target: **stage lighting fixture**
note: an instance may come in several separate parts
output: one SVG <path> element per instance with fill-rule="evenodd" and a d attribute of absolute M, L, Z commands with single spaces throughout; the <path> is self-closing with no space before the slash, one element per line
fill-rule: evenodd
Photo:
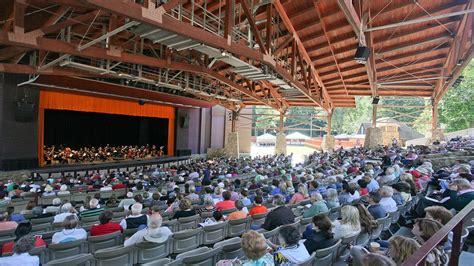
<path fill-rule="evenodd" d="M 379 98 L 378 96 L 377 96 L 373 98 L 372 104 L 377 105 L 378 104 L 380 99 Z"/>
<path fill-rule="evenodd" d="M 145 101 L 141 99 L 138 101 L 139 105 L 145 105 Z"/>
<path fill-rule="evenodd" d="M 370 53 L 370 49 L 364 46 L 360 46 L 360 44 L 357 48 L 356 52 L 355 57 L 356 62 L 360 64 L 366 64 Z"/>

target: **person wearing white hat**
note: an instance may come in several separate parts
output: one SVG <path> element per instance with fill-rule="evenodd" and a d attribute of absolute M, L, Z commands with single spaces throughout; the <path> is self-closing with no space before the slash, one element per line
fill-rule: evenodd
<path fill-rule="evenodd" d="M 58 196 L 61 195 L 70 195 L 70 192 L 66 189 L 68 189 L 67 185 L 63 184 L 62 186 L 61 184 L 60 190 L 57 194 Z"/>
<path fill-rule="evenodd" d="M 52 201 L 52 206 L 50 206 L 46 207 L 45 212 L 46 213 L 56 214 L 59 211 L 61 203 L 61 199 L 59 198 L 54 198 Z"/>
<path fill-rule="evenodd" d="M 125 241 L 124 244 L 125 247 L 135 245 L 136 243 L 146 241 L 146 242 L 161 243 L 165 242 L 172 233 L 168 227 L 161 226 L 162 224 L 162 216 L 158 213 L 154 213 L 149 217 L 146 228 L 142 230 L 138 231 Z"/>
<path fill-rule="evenodd" d="M 118 206 L 120 208 L 124 208 L 124 210 L 128 210 L 130 205 L 134 204 L 135 203 L 134 196 L 133 192 L 129 192 L 126 194 L 127 198 L 121 200 Z"/>

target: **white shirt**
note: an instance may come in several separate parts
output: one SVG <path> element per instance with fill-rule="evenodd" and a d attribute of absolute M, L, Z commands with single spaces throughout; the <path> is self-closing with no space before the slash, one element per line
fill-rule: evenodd
<path fill-rule="evenodd" d="M 0 258 L 0 266 L 23 265 L 21 266 L 39 266 L 39 257 L 37 256 L 32 256 L 27 253 L 23 253 L 21 254 L 13 254 L 12 256 Z"/>
<path fill-rule="evenodd" d="M 333 228 L 332 230 L 334 234 L 334 239 L 338 239 L 355 235 L 360 233 L 360 227 L 359 229 L 355 228 L 352 227 L 351 224 L 341 224 L 339 220 L 337 220 L 333 222 Z"/>
<path fill-rule="evenodd" d="M 396 203 L 393 199 L 392 197 L 383 197 L 380 201 L 379 203 L 384 210 L 388 213 L 389 212 L 394 212 L 398 210 Z"/>
<path fill-rule="evenodd" d="M 63 229 L 62 231 L 58 232 L 55 233 L 52 238 L 52 243 L 62 243 L 69 242 L 81 239 L 86 239 L 87 237 L 87 233 L 84 229 L 80 228 L 76 228 L 74 229 Z"/>
<path fill-rule="evenodd" d="M 139 242 L 142 242 L 145 236 L 149 235 L 149 230 L 150 229 L 147 228 L 140 230 L 135 233 L 131 237 L 124 241 L 124 245 L 125 247 L 134 245 Z M 172 234 L 171 230 L 167 227 L 159 227 L 158 229 L 154 230 L 153 234 L 155 235 L 158 234 L 162 234 L 168 236 Z"/>
<path fill-rule="evenodd" d="M 111 186 L 107 186 L 100 188 L 100 191 L 112 191 L 113 190 Z"/>

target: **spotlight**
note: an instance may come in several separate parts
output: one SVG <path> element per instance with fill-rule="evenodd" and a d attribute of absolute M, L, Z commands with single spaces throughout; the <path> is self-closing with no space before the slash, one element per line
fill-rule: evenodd
<path fill-rule="evenodd" d="M 370 53 L 370 49 L 364 46 L 360 46 L 360 44 L 357 48 L 355 56 L 355 61 L 360 64 L 366 64 Z"/>
<path fill-rule="evenodd" d="M 221 57 L 226 57 L 227 55 L 228 54 L 224 51 L 222 51 L 221 55 L 223 56 Z"/>
<path fill-rule="evenodd" d="M 379 102 L 379 97 L 377 96 L 373 98 L 372 104 L 377 105 Z"/>
<path fill-rule="evenodd" d="M 141 99 L 138 101 L 139 105 L 145 105 L 145 101 Z"/>

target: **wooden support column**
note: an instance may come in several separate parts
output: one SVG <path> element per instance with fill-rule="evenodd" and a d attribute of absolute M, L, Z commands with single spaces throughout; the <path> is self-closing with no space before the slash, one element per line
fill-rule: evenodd
<path fill-rule="evenodd" d="M 331 135 L 332 125 L 332 112 L 328 112 L 327 117 L 327 135 Z"/>
<path fill-rule="evenodd" d="M 373 105 L 372 112 L 372 128 L 376 128 L 377 112 L 377 104 L 373 104 L 372 107 Z"/>
<path fill-rule="evenodd" d="M 279 132 L 282 133 L 284 132 L 284 114 L 282 111 L 280 114 L 280 121 L 279 128 Z"/>
<path fill-rule="evenodd" d="M 436 130 L 437 129 L 438 115 L 438 103 L 435 101 L 433 101 L 432 108 L 432 130 Z"/>
<path fill-rule="evenodd" d="M 231 43 L 232 39 L 232 32 L 234 20 L 234 4 L 234 0 L 227 0 L 225 1 L 224 20 L 224 38 L 226 38 L 228 43 Z"/>

